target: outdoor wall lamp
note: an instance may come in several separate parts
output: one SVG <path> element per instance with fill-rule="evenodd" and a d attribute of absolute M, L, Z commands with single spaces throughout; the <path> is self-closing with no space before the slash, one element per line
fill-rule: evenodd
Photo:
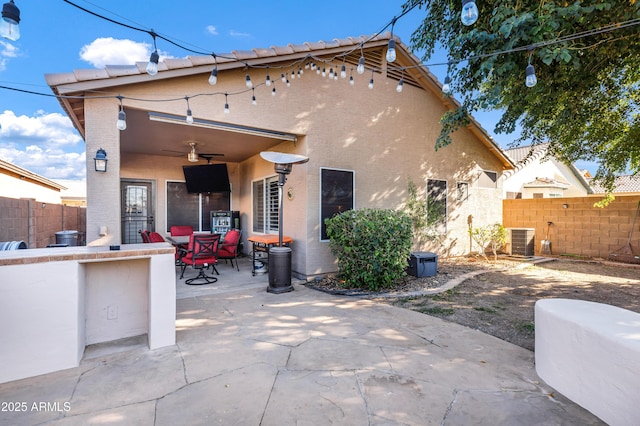
<path fill-rule="evenodd" d="M 565 203 L 566 204 L 562 204 L 562 206 L 565 210 L 566 209 L 570 206 L 569 205 Z"/>
<path fill-rule="evenodd" d="M 4 38 L 14 41 L 18 40 L 20 37 L 19 25 L 20 19 L 20 10 L 15 5 L 13 0 L 8 2 L 3 4 L 3 5 L 0 23 L 0 35 Z"/>
<path fill-rule="evenodd" d="M 94 159 L 95 167 L 95 171 L 98 172 L 106 172 L 107 170 L 107 154 L 105 150 L 101 148 L 99 148 L 96 153 L 96 155 Z"/>

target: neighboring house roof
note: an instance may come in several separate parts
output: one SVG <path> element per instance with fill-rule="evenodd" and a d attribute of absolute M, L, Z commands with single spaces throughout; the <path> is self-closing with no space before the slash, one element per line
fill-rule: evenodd
<path fill-rule="evenodd" d="M 551 188 L 568 189 L 569 185 L 554 179 L 536 177 L 536 179 L 523 185 L 526 188 Z"/>
<path fill-rule="evenodd" d="M 114 98 L 117 93 L 116 88 L 120 86 L 202 74 L 209 74 L 215 64 L 220 71 L 244 68 L 248 65 L 265 67 L 273 64 L 275 70 L 278 64 L 316 58 L 331 59 L 343 62 L 349 66 L 357 66 L 361 55 L 365 56 L 365 64 L 368 70 L 374 70 L 378 73 L 386 68 L 387 77 L 397 80 L 403 79 L 404 83 L 428 90 L 439 96 L 447 107 L 452 108 L 459 105 L 453 98 L 442 96 L 442 87 L 438 80 L 404 44 L 396 36 L 397 63 L 405 62 L 398 66 L 387 67 L 384 57 L 388 40 L 393 36 L 388 32 L 371 37 L 359 36 L 327 41 L 309 42 L 264 48 L 255 48 L 249 51 L 234 51 L 230 53 L 205 56 L 192 56 L 184 58 L 168 58 L 158 64 L 158 74 L 152 77 L 146 73 L 147 62 L 140 62 L 130 66 L 107 66 L 103 69 L 91 69 L 75 70 L 71 73 L 53 74 L 45 74 L 46 81 L 56 95 L 67 95 L 58 98 L 63 107 L 82 136 L 85 137 L 84 106 L 83 95 L 91 96 L 90 91 L 114 88 Z M 472 118 L 468 128 L 503 164 L 506 169 L 513 169 L 513 163 L 480 124 Z"/>
<path fill-rule="evenodd" d="M 505 171 L 504 178 L 507 179 L 535 162 L 535 161 L 540 160 L 548 153 L 549 143 L 536 144 L 538 145 L 525 146 L 504 150 L 505 154 L 515 163 L 515 169 Z M 573 164 L 569 164 L 563 163 L 589 194 L 593 193 L 594 191 L 585 177 Z M 528 185 L 534 184 L 532 183 L 526 184 Z M 568 187 L 562 189 L 567 189 Z"/>
<path fill-rule="evenodd" d="M 640 176 L 628 175 L 623 175 L 615 178 L 614 187 L 613 193 L 640 193 Z M 593 189 L 595 194 L 601 194 L 606 193 L 606 189 L 596 182 L 592 182 L 591 185 Z"/>
<path fill-rule="evenodd" d="M 28 182 L 59 192 L 68 188 L 57 183 L 37 174 L 15 165 L 7 161 L 0 159 L 0 173 Z"/>

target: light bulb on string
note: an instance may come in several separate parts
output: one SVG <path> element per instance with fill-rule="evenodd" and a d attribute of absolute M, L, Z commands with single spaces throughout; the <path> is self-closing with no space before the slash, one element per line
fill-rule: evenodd
<path fill-rule="evenodd" d="M 271 94 L 274 98 L 276 95 L 276 88 L 274 83 L 271 93 Z"/>
<path fill-rule="evenodd" d="M 404 69 L 403 67 L 401 79 L 399 81 L 397 85 L 396 90 L 399 94 L 400 93 L 403 91 L 404 77 Z"/>
<path fill-rule="evenodd" d="M 529 64 L 526 68 L 525 73 L 526 74 L 526 78 L 525 83 L 527 87 L 534 87 L 537 83 L 537 79 L 533 65 Z"/>
<path fill-rule="evenodd" d="M 359 74 L 363 74 L 365 71 L 365 59 L 363 55 L 362 55 L 359 60 L 359 62 L 357 68 L 357 73 Z"/>
<path fill-rule="evenodd" d="M 347 75 L 346 70 L 346 65 L 343 63 L 341 68 L 340 77 L 344 79 Z"/>
<path fill-rule="evenodd" d="M 331 66 L 329 74 L 329 78 L 332 79 L 334 78 L 334 72 L 332 67 Z"/>
<path fill-rule="evenodd" d="M 372 71 L 371 78 L 369 83 L 368 86 L 369 89 L 373 89 L 374 85 L 373 70 Z"/>
<path fill-rule="evenodd" d="M 246 73 L 245 82 L 246 86 L 248 89 L 252 89 L 253 88 L 253 84 L 247 69 Z"/>
<path fill-rule="evenodd" d="M 321 77 L 326 77 L 326 67 L 323 66 L 321 75 L 323 76 Z"/>
<path fill-rule="evenodd" d="M 151 53 L 149 61 L 146 68 L 146 71 L 149 75 L 154 76 L 156 75 L 158 71 L 159 55 L 157 51 L 156 42 L 156 35 L 152 29 L 150 33 L 153 39 L 154 51 Z"/>
<path fill-rule="evenodd" d="M 283 73 L 281 73 L 281 81 L 284 83 L 286 83 L 287 80 L 285 74 Z"/>
<path fill-rule="evenodd" d="M 256 89 L 252 88 L 252 105 L 257 105 L 257 100 L 255 96 L 255 90 Z"/>
<path fill-rule="evenodd" d="M 229 94 L 225 93 L 225 99 L 224 112 L 225 114 L 229 114 L 230 112 L 230 110 L 228 102 L 228 95 Z"/>
<path fill-rule="evenodd" d="M 444 94 L 448 94 L 451 92 L 451 88 L 450 86 L 451 80 L 449 76 L 450 75 L 447 75 L 444 80 L 444 83 L 442 87 L 442 91 Z"/>
<path fill-rule="evenodd" d="M 528 64 L 525 70 L 526 80 L 525 78 L 525 83 L 527 87 L 534 87 L 537 83 L 537 78 L 535 74 L 535 70 L 533 65 L 531 64 L 531 60 L 533 52 L 529 50 Z"/>
<path fill-rule="evenodd" d="M 351 68 L 350 73 L 350 77 L 349 82 L 351 86 L 354 86 L 355 85 L 355 81 L 353 75 L 353 68 Z"/>
<path fill-rule="evenodd" d="M 15 5 L 13 0 L 11 0 L 4 4 L 2 10 L 2 17 L 0 20 L 0 36 L 12 41 L 17 41 L 20 37 L 20 31 L 19 27 L 20 17 L 20 9 Z"/>
<path fill-rule="evenodd" d="M 119 110 L 116 126 L 118 130 L 122 131 L 126 130 L 127 126 L 126 119 L 126 114 L 123 109 L 123 105 L 122 103 L 123 97 L 121 96 L 116 97 L 119 99 L 120 103 L 120 112 Z"/>
<path fill-rule="evenodd" d="M 193 124 L 194 120 L 193 117 L 192 112 L 189 105 L 189 98 L 187 97 L 185 97 L 185 99 L 187 103 L 186 122 L 189 124 Z"/>
<path fill-rule="evenodd" d="M 291 84 L 289 80 L 287 78 L 285 83 L 287 87 L 291 87 Z"/>
<path fill-rule="evenodd" d="M 213 86 L 216 85 L 217 81 L 218 72 L 216 55 L 212 53 L 212 55 L 214 59 L 214 67 L 211 72 L 210 76 L 208 80 L 209 84 Z"/>
<path fill-rule="evenodd" d="M 296 77 L 295 70 L 292 69 L 291 74 L 291 80 L 294 80 Z"/>
<path fill-rule="evenodd" d="M 271 80 L 268 70 L 267 71 L 266 78 L 265 82 L 266 86 L 271 86 L 272 83 Z"/>
<path fill-rule="evenodd" d="M 386 56 L 386 58 L 387 62 L 391 63 L 395 61 L 396 59 L 396 51 L 395 47 L 396 43 L 394 39 L 390 39 L 388 45 Z"/>
<path fill-rule="evenodd" d="M 474 0 L 462 0 L 461 21 L 465 26 L 469 26 L 474 24 L 477 20 L 479 16 L 479 12 L 476 4 Z"/>
<path fill-rule="evenodd" d="M 304 71 L 302 67 L 299 67 L 298 72 L 298 78 L 300 78 L 304 73 Z"/>

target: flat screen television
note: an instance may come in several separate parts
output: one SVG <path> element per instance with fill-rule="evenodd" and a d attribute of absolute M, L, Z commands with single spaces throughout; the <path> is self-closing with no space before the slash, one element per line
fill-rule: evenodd
<path fill-rule="evenodd" d="M 226 164 L 209 164 L 205 165 L 183 166 L 183 170 L 184 174 L 188 193 L 231 192 L 227 168 Z"/>

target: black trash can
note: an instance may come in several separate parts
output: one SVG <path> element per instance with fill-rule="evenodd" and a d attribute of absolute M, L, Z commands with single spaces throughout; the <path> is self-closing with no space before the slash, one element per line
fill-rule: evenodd
<path fill-rule="evenodd" d="M 64 231 L 60 231 L 56 232 L 56 244 L 65 244 L 68 246 L 78 246 L 78 230 L 66 230 Z"/>
<path fill-rule="evenodd" d="M 268 268 L 269 274 L 269 285 L 266 291 L 273 293 L 280 293 L 289 292 L 294 290 L 291 284 L 291 247 L 271 247 L 269 250 L 269 264 Z"/>
<path fill-rule="evenodd" d="M 409 261 L 409 265 L 407 269 L 407 273 L 412 276 L 421 277 L 435 276 L 437 272 L 437 261 L 438 257 L 436 253 L 428 252 L 412 252 Z"/>

